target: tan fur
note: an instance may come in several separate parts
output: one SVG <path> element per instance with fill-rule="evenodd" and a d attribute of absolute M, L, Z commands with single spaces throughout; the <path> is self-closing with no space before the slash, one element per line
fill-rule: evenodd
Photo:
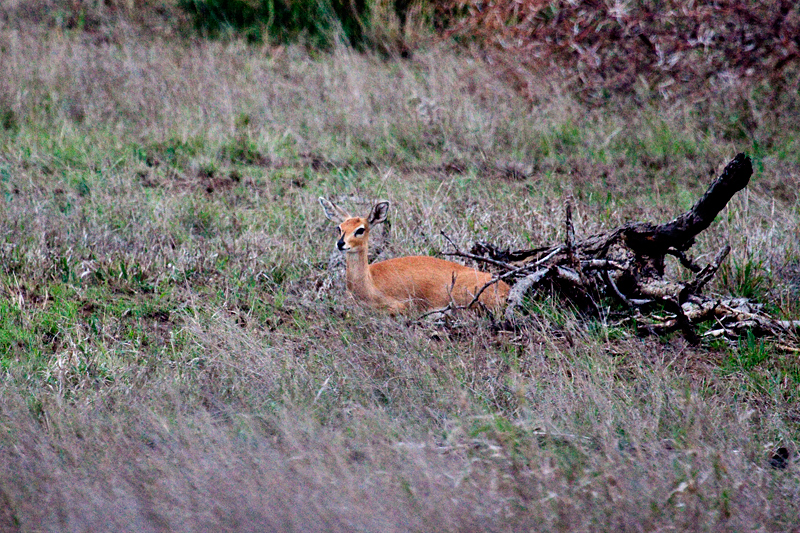
<path fill-rule="evenodd" d="M 377 203 L 367 218 L 351 216 L 324 198 L 319 198 L 328 218 L 339 223 L 340 238 L 337 246 L 346 253 L 346 271 L 347 288 L 356 299 L 376 308 L 395 314 L 412 310 L 423 311 L 444 308 L 450 303 L 460 306 L 468 305 L 480 289 L 492 279 L 492 275 L 453 262 L 426 256 L 409 256 L 368 264 L 368 240 L 370 226 L 384 221 L 388 210 L 388 202 Z M 501 280 L 484 290 L 479 299 L 480 303 L 490 308 L 496 308 L 505 303 L 510 287 Z M 360 228 L 364 228 L 360 235 L 355 234 Z"/>

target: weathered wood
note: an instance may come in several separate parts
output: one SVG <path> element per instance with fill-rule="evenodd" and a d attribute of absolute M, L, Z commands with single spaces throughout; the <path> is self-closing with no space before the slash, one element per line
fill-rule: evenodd
<path fill-rule="evenodd" d="M 570 232 L 571 216 L 567 215 L 567 242 L 571 243 L 576 255 L 583 258 L 604 258 L 611 246 L 622 241 L 627 248 L 634 252 L 641 262 L 646 258 L 657 265 L 657 273 L 663 276 L 663 259 L 666 254 L 676 255 L 683 263 L 692 264 L 683 253 L 691 247 L 696 236 L 707 228 L 735 194 L 747 185 L 752 174 L 752 163 L 749 157 L 741 152 L 727 165 L 721 175 L 713 181 L 703 196 L 687 211 L 671 221 L 657 225 L 647 222 L 630 223 L 610 231 L 590 236 L 574 243 L 574 230 Z M 484 256 L 491 260 L 514 264 L 541 259 L 562 245 L 540 247 L 527 250 L 502 250 L 489 243 L 479 242 L 474 245 L 471 251 L 473 255 Z"/>
<path fill-rule="evenodd" d="M 565 243 L 526 250 L 503 250 L 490 243 L 480 242 L 473 246 L 470 253 L 462 253 L 458 248 L 451 254 L 485 262 L 502 271 L 499 277 L 512 284 L 505 316 L 508 324 L 515 321 L 526 295 L 556 292 L 582 312 L 592 314 L 599 312 L 597 304 L 604 296 L 620 301 L 636 320 L 640 333 L 659 334 L 680 330 L 691 343 L 701 342 L 695 328 L 701 322 L 716 321 L 715 335 L 737 336 L 746 330 L 762 335 L 791 336 L 800 329 L 800 321 L 777 321 L 761 311 L 759 305 L 742 299 L 722 299 L 703 295 L 702 290 L 715 275 L 730 252 L 730 246 L 724 246 L 708 266 L 700 267 L 686 253 L 700 233 L 709 227 L 735 194 L 748 184 L 753 170 L 750 158 L 739 153 L 711 184 L 704 194 L 689 210 L 663 225 L 644 222 L 629 223 L 610 231 L 579 239 L 575 238 L 570 201 L 565 206 Z M 666 254 L 676 257 L 682 266 L 694 274 L 690 282 L 664 279 L 664 263 Z"/>
<path fill-rule="evenodd" d="M 645 223 L 626 224 L 622 232 L 622 237 L 628 247 L 638 254 L 650 256 L 665 255 L 670 248 L 680 251 L 685 251 L 692 246 L 697 235 L 708 228 L 719 213 L 736 193 L 746 187 L 753 172 L 751 159 L 741 152 L 726 166 L 722 174 L 714 180 L 705 193 L 689 210 L 667 223 L 656 225 Z"/>

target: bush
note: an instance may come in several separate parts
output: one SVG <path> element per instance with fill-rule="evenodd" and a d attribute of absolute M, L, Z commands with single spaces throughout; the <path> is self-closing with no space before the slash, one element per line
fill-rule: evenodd
<path fill-rule="evenodd" d="M 315 46 L 328 47 L 338 35 L 354 47 L 361 48 L 365 40 L 365 31 L 370 21 L 370 6 L 367 0 L 179 0 L 179 6 L 192 16 L 196 28 L 212 37 L 221 37 L 240 34 L 250 42 L 261 42 L 268 39 L 280 42 L 296 40 L 302 36 Z"/>
<path fill-rule="evenodd" d="M 520 64 L 533 71 L 558 70 L 585 96 L 600 97 L 612 93 L 636 93 L 672 98 L 692 93 L 706 97 L 720 88 L 739 82 L 769 83 L 775 91 L 796 89 L 796 74 L 800 59 L 800 4 L 788 1 L 756 0 L 745 2 L 734 0 L 688 3 L 677 0 L 637 0 L 630 2 L 523 0 L 515 2 L 472 0 L 434 0 L 440 13 L 450 14 L 450 21 L 445 34 L 477 42 L 499 64 L 506 64 L 510 77 L 520 77 Z"/>

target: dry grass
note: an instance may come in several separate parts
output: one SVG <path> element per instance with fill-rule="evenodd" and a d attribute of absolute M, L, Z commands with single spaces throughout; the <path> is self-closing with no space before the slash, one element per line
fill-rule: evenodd
<path fill-rule="evenodd" d="M 526 328 L 514 334 L 493 331 L 488 317 L 457 316 L 451 326 L 385 318 L 354 306 L 326 268 L 334 237 L 315 200 L 331 195 L 356 211 L 380 196 L 395 206 L 382 254 L 433 253 L 446 249 L 440 229 L 464 245 L 480 238 L 520 248 L 559 240 L 564 195 L 576 197 L 576 229 L 587 234 L 629 219 L 663 220 L 686 208 L 734 152 L 748 150 L 757 163 L 749 193 L 738 196 L 696 247 L 703 260 L 727 241 L 734 247 L 731 267 L 714 291 L 749 291 L 779 312 L 797 316 L 800 209 L 796 130 L 773 127 L 771 111 L 751 100 L 748 115 L 763 118 L 737 138 L 731 132 L 742 112 L 723 96 L 706 104 L 636 109 L 619 100 L 600 110 L 586 110 L 551 80 L 541 80 L 540 106 L 531 107 L 482 65 L 445 47 L 420 50 L 412 61 L 388 61 L 343 50 L 315 58 L 297 47 L 269 50 L 229 44 L 142 38 L 130 27 L 111 42 L 19 21 L 0 28 L 0 108 L 7 119 L 0 135 L 0 360 L 3 369 L 0 492 L 3 526 L 17 531 L 186 530 L 499 531 L 792 530 L 800 509 L 796 459 L 784 469 L 770 468 L 771 452 L 782 446 L 796 453 L 799 417 L 797 356 L 756 340 L 691 348 L 680 339 L 641 339 L 602 320 L 586 321 L 547 302 L 537 303 Z"/>

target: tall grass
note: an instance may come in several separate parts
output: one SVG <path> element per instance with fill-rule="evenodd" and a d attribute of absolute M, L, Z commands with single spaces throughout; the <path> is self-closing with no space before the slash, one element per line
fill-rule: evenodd
<path fill-rule="evenodd" d="M 0 101 L 9 125 L 0 132 L 0 362 L 2 369 L 0 452 L 0 524 L 18 531 L 155 530 L 453 531 L 496 530 L 790 530 L 798 514 L 797 438 L 797 364 L 777 343 L 688 346 L 680 338 L 640 339 L 610 318 L 589 323 L 548 301 L 515 333 L 494 331 L 489 317 L 458 315 L 448 324 L 383 317 L 355 306 L 328 265 L 335 239 L 315 200 L 324 194 L 359 212 L 384 197 L 394 205 L 381 257 L 447 251 L 440 229 L 464 246 L 482 238 L 505 246 L 526 247 L 562 239 L 563 196 L 575 197 L 577 232 L 590 233 L 631 220 L 663 220 L 688 207 L 732 154 L 742 150 L 756 154 L 756 172 L 748 194 L 739 195 L 695 247 L 701 263 L 727 241 L 734 247 L 731 275 L 713 284 L 713 291 L 745 290 L 782 312 L 796 315 L 799 218 L 795 132 L 757 122 L 744 138 L 731 141 L 726 124 L 706 117 L 733 117 L 727 94 L 705 104 L 637 107 L 622 98 L 601 109 L 584 108 L 553 79 L 541 79 L 538 104 L 533 106 L 487 66 L 444 45 L 419 50 L 412 61 L 391 61 L 341 48 L 313 57 L 302 47 L 252 47 L 240 42 L 198 42 L 140 35 L 130 27 L 105 44 L 85 32 L 51 29 L 21 19 L 0 28 Z M 786 468 L 773 468 L 768 460 L 782 446 L 793 454 Z"/>

